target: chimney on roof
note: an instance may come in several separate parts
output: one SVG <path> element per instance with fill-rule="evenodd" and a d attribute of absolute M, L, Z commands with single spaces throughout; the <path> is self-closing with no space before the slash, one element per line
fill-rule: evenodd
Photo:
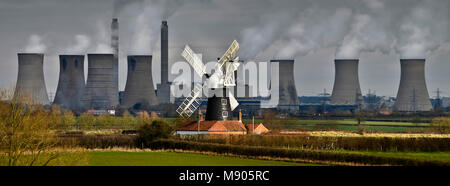
<path fill-rule="evenodd" d="M 242 122 L 242 112 L 240 108 L 239 110 L 238 117 L 238 121 Z"/>
<path fill-rule="evenodd" d="M 203 118 L 203 114 L 201 113 L 199 113 L 199 120 L 201 121 L 205 120 Z"/>

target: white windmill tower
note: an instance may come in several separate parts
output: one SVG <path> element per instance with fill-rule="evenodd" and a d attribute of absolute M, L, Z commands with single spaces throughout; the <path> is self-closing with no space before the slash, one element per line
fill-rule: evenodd
<path fill-rule="evenodd" d="M 211 75 L 206 74 L 206 68 L 198 56 L 192 50 L 187 44 L 181 55 L 183 56 L 192 67 L 197 74 L 201 77 L 204 75 L 208 78 L 202 85 L 196 84 L 190 94 L 176 110 L 179 115 L 185 118 L 189 118 L 198 108 L 201 104 L 200 99 L 202 95 L 203 89 L 207 89 L 209 94 L 207 107 L 206 120 L 230 120 L 232 117 L 232 112 L 239 104 L 228 87 L 236 86 L 235 81 L 234 72 L 238 69 L 239 65 L 238 60 L 240 59 L 234 56 L 239 48 L 238 42 L 235 39 L 228 49 L 218 61 L 213 74 Z"/>

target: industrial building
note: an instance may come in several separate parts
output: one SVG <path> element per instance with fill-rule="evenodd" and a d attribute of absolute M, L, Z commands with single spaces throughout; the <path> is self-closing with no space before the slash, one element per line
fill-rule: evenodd
<path fill-rule="evenodd" d="M 59 79 L 57 89 L 55 97 L 53 104 L 59 105 L 63 107 L 68 109 L 77 110 L 82 109 L 81 101 L 84 91 L 85 87 L 84 64 L 84 55 L 59 55 L 60 63 Z"/>
<path fill-rule="evenodd" d="M 401 78 L 396 101 L 394 105 L 394 111 L 406 112 L 429 111 L 433 108 L 430 101 L 425 79 L 425 59 L 400 59 L 401 69 Z"/>
<path fill-rule="evenodd" d="M 172 103 L 173 101 L 171 98 L 170 87 L 170 83 L 168 79 L 168 68 L 169 70 L 168 61 L 168 26 L 167 21 L 162 21 L 161 30 L 161 83 L 157 85 L 157 93 L 158 101 L 161 105 L 162 104 Z"/>
<path fill-rule="evenodd" d="M 43 66 L 44 58 L 44 54 L 40 53 L 18 53 L 18 73 L 15 91 L 15 96 L 23 96 L 28 97 L 33 100 L 31 102 L 36 104 L 49 105 L 49 98 L 48 98 L 46 86 L 44 78 Z"/>
<path fill-rule="evenodd" d="M 278 62 L 279 64 L 279 71 L 283 73 L 279 77 L 279 97 L 278 108 L 282 110 L 298 110 L 299 102 L 295 84 L 293 70 L 294 72 L 294 60 L 285 60 L 275 59 L 277 60 L 272 60 L 269 62 Z"/>
<path fill-rule="evenodd" d="M 363 104 L 363 100 L 361 92 L 358 74 L 358 65 L 359 59 L 335 59 L 335 79 L 332 93 L 330 103 L 332 105 L 358 105 Z"/>
<path fill-rule="evenodd" d="M 118 91 L 116 91 L 116 87 L 114 77 L 114 68 L 114 61 L 113 54 L 88 54 L 88 74 L 85 92 L 82 99 L 83 105 L 85 109 L 93 109 L 97 110 L 114 109 L 118 104 Z"/>
<path fill-rule="evenodd" d="M 140 109 L 137 107 L 143 107 L 155 105 L 158 105 L 158 100 L 156 96 L 153 84 L 152 75 L 152 55 L 134 55 L 132 56 L 128 56 L 128 67 L 127 80 L 125 89 L 122 101 L 122 105 L 127 108 L 134 107 L 132 108 Z"/>

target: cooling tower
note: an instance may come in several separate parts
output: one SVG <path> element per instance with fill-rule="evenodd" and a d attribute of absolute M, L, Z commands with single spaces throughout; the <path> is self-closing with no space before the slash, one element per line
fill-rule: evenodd
<path fill-rule="evenodd" d="M 279 81 L 279 100 L 278 107 L 282 109 L 291 109 L 298 110 L 298 105 L 300 104 L 296 90 L 293 71 L 294 69 L 294 60 L 271 60 L 271 62 L 279 62 L 279 70 L 280 74 Z"/>
<path fill-rule="evenodd" d="M 140 105 L 144 106 L 153 105 L 157 105 L 158 103 L 153 84 L 152 75 L 152 67 L 151 69 L 152 61 L 152 55 L 141 55 L 139 56 L 128 56 L 128 69 L 127 80 L 123 98 L 122 105 L 128 108 L 135 107 Z"/>
<path fill-rule="evenodd" d="M 113 54 L 88 54 L 88 74 L 87 81 L 85 89 L 85 93 L 83 97 L 84 109 L 111 109 L 115 108 L 118 104 L 118 92 L 116 89 L 117 85 L 115 85 L 114 74 L 116 73 L 114 67 L 114 60 Z"/>
<path fill-rule="evenodd" d="M 58 85 L 55 97 L 53 103 L 69 109 L 76 110 L 82 109 L 81 101 L 84 91 L 85 87 L 84 66 L 84 55 L 59 55 L 60 63 L 60 68 Z"/>
<path fill-rule="evenodd" d="M 19 95 L 23 95 L 31 98 L 33 103 L 46 105 L 49 104 L 49 99 L 47 93 L 44 77 L 43 68 L 43 64 L 44 54 L 32 53 L 18 53 L 18 75 L 17 79 L 15 92 L 15 96 Z"/>
<path fill-rule="evenodd" d="M 169 103 L 171 102 L 170 93 L 170 84 L 168 80 L 168 28 L 167 21 L 162 21 L 161 30 L 161 84 L 157 84 L 158 99 L 159 103 Z"/>
<path fill-rule="evenodd" d="M 430 111 L 432 108 L 425 80 L 425 59 L 400 59 L 401 67 L 401 75 L 400 84 L 397 96 L 397 99 L 394 105 L 394 110 L 404 112 L 426 111 Z"/>
<path fill-rule="evenodd" d="M 115 85 L 114 90 L 118 92 L 119 91 L 118 84 L 118 66 L 119 62 L 118 58 L 119 50 L 119 27 L 118 20 L 117 18 L 113 18 L 111 25 L 111 47 L 113 50 L 113 62 L 114 60 L 113 67 L 113 73 L 114 87 Z"/>
<path fill-rule="evenodd" d="M 335 105 L 356 105 L 363 104 L 363 100 L 361 92 L 358 74 L 358 67 L 359 59 L 335 59 L 335 79 L 332 93 L 331 97 L 330 104 Z"/>

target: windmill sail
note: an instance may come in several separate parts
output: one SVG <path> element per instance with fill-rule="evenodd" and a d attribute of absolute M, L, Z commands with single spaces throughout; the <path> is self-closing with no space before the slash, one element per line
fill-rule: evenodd
<path fill-rule="evenodd" d="M 228 49 L 220 59 L 219 58 L 218 64 L 221 67 L 227 62 L 231 60 L 236 53 L 239 48 L 239 45 L 237 41 L 235 40 L 234 40 Z"/>
<path fill-rule="evenodd" d="M 231 92 L 230 90 L 229 93 L 229 97 L 231 110 L 233 111 L 239 104 L 235 97 L 234 96 Z"/>
<path fill-rule="evenodd" d="M 194 53 L 192 49 L 187 45 L 186 45 L 184 50 L 181 55 L 183 56 L 192 67 L 197 74 L 201 77 L 206 73 L 205 68 L 206 70 L 205 66 L 198 56 Z"/>
<path fill-rule="evenodd" d="M 188 118 L 197 110 L 201 103 L 201 101 L 200 99 L 203 87 L 201 85 L 197 84 L 196 84 L 190 94 L 182 103 L 177 109 L 176 112 L 181 116 L 185 118 Z"/>
<path fill-rule="evenodd" d="M 230 62 L 226 63 L 226 72 L 224 78 L 224 86 L 236 86 L 235 82 L 235 78 L 234 73 L 238 68 L 240 64 L 235 62 Z"/>

